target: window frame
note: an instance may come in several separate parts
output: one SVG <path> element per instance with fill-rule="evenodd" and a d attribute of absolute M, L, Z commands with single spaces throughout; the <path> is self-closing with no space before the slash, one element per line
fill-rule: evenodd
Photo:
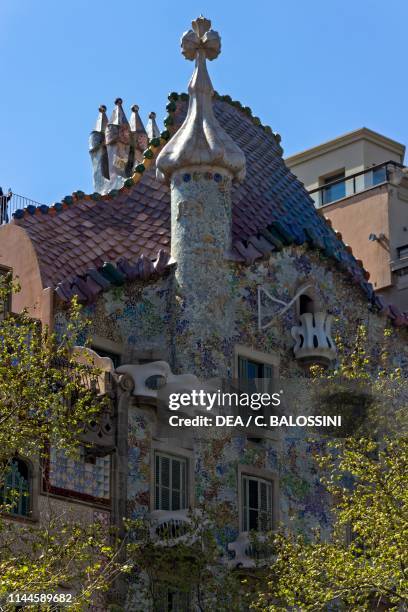
<path fill-rule="evenodd" d="M 270 367 L 272 371 L 272 380 L 276 380 L 278 378 L 280 358 L 277 355 L 265 353 L 242 345 L 236 345 L 234 353 L 234 357 L 233 378 L 239 381 L 240 367 L 240 358 L 265 366 Z"/>
<path fill-rule="evenodd" d="M 242 515 L 243 523 L 242 528 L 244 532 L 254 531 L 261 532 L 272 530 L 273 522 L 273 481 L 254 476 L 243 474 L 241 480 L 243 504 L 242 509 Z M 251 495 L 250 488 L 250 483 L 256 483 L 256 489 L 257 505 L 251 505 L 250 499 Z M 256 512 L 256 519 L 257 527 L 255 528 L 250 526 L 251 522 L 251 513 Z M 262 484 L 265 488 L 265 494 L 266 508 L 262 509 Z M 266 529 L 262 529 L 262 524 L 265 520 Z"/>
<path fill-rule="evenodd" d="M 238 468 L 237 480 L 238 486 L 239 529 L 240 533 L 247 533 L 248 531 L 244 529 L 245 525 L 244 518 L 244 493 L 243 495 L 244 478 L 254 479 L 260 482 L 263 481 L 271 484 L 271 528 L 266 531 L 274 530 L 277 528 L 279 521 L 279 481 L 278 474 L 275 470 L 270 470 L 255 468 L 251 466 L 240 464 Z M 259 530 L 257 533 L 266 533 Z"/>
<path fill-rule="evenodd" d="M 195 505 L 195 487 L 194 456 L 193 451 L 182 447 L 182 440 L 179 441 L 180 446 L 176 446 L 177 442 L 170 443 L 157 440 L 152 443 L 151 449 L 150 474 L 150 512 L 178 512 L 170 510 L 160 510 L 156 508 L 156 455 L 158 454 L 170 456 L 172 458 L 186 461 L 186 507 L 179 511 L 193 509 Z"/>
<path fill-rule="evenodd" d="M 321 205 L 325 205 L 330 204 L 346 197 L 346 180 L 347 180 L 345 168 L 342 168 L 319 177 L 319 184 L 322 188 L 320 194 L 321 192 Z M 340 197 L 330 197 L 334 194 L 332 190 L 340 187 L 342 185 L 344 188 L 344 193 L 341 194 Z M 331 185 L 331 183 L 335 182 L 338 181 L 335 185 Z M 328 193 L 330 199 L 326 198 L 328 198 Z"/>
<path fill-rule="evenodd" d="M 164 511 L 173 512 L 188 509 L 188 462 L 187 458 L 159 451 L 155 451 L 154 456 L 155 484 L 154 489 L 154 509 L 158 511 Z M 163 459 L 169 459 L 169 483 L 168 487 L 162 484 L 162 473 Z M 175 462 L 179 462 L 179 478 L 180 488 L 176 489 L 173 485 L 173 479 L 174 475 L 173 466 Z M 163 502 L 162 497 L 163 489 L 168 489 L 168 494 L 169 508 L 162 508 Z M 173 508 L 174 493 L 178 493 L 179 508 Z M 159 482 L 157 482 L 157 472 L 159 476 Z M 159 469 L 156 468 L 158 464 Z M 184 471 L 182 467 L 184 464 Z"/>
<path fill-rule="evenodd" d="M 397 251 L 398 259 L 400 260 L 407 259 L 408 257 L 408 244 L 404 244 L 397 247 Z M 406 254 L 402 254 L 401 256 L 401 252 L 403 252 L 406 251 Z"/>
<path fill-rule="evenodd" d="M 11 510 L 4 514 L 12 519 L 23 520 L 32 520 L 34 517 L 34 513 L 36 508 L 35 503 L 35 496 L 36 484 L 35 471 L 32 462 L 26 458 L 18 456 L 18 457 L 15 456 L 9 459 L 10 465 L 15 462 L 25 464 L 27 471 L 27 513 L 15 512 Z M 5 472 L 5 480 L 3 485 L 1 488 L 1 497 L 2 499 L 5 491 L 6 491 L 7 479 L 7 475 Z M 22 495 L 18 496 L 17 504 L 20 506 Z M 14 490 L 12 486 L 7 488 Z"/>

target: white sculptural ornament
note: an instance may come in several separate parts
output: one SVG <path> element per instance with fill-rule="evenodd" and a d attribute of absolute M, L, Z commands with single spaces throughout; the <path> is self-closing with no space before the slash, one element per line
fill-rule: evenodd
<path fill-rule="evenodd" d="M 221 48 L 221 40 L 219 34 L 211 29 L 211 21 L 201 16 L 192 22 L 192 29 L 183 34 L 181 41 L 182 53 L 188 60 L 195 60 L 195 69 L 189 84 L 189 105 L 187 115 L 182 125 L 177 132 L 165 146 L 157 158 L 157 177 L 163 180 L 170 181 L 172 174 L 177 170 L 182 168 L 200 166 L 214 166 L 227 170 L 231 175 L 233 179 L 242 180 L 245 176 L 245 158 L 244 154 L 234 141 L 225 131 L 218 122 L 213 113 L 212 100 L 214 92 L 210 78 L 207 70 L 206 59 L 213 60 L 219 55 Z"/>

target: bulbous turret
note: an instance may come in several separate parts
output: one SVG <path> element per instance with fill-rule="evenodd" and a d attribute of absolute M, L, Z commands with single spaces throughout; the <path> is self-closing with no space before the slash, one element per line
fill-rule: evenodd
<path fill-rule="evenodd" d="M 182 52 L 187 59 L 197 61 L 189 86 L 189 106 L 185 121 L 164 147 L 158 157 L 156 164 L 157 176 L 171 184 L 171 256 L 177 264 L 175 275 L 179 323 L 176 319 L 175 329 L 182 329 L 174 337 L 176 367 L 181 371 L 192 371 L 199 376 L 204 373 L 200 371 L 202 360 L 201 347 L 214 347 L 214 338 L 230 338 L 232 333 L 231 324 L 233 318 L 229 310 L 231 304 L 228 254 L 231 248 L 232 220 L 231 187 L 233 180 L 243 179 L 245 172 L 245 157 L 241 150 L 224 130 L 214 116 L 212 104 L 213 90 L 206 66 L 206 59 L 214 60 L 220 52 L 220 36 L 210 28 L 212 23 L 203 16 L 192 22 L 193 29 L 182 36 Z M 220 352 L 216 350 L 212 354 L 213 369 L 210 375 L 218 376 L 226 373 L 226 359 Z"/>
<path fill-rule="evenodd" d="M 186 119 L 177 132 L 165 146 L 158 157 L 156 166 L 158 177 L 169 182 L 173 173 L 181 168 L 206 165 L 224 169 L 230 174 L 233 179 L 242 180 L 245 175 L 245 157 L 242 151 L 220 125 L 213 114 L 212 99 L 214 92 L 210 78 L 207 70 L 206 59 L 213 60 L 220 54 L 221 40 L 219 34 L 211 29 L 211 22 L 201 16 L 191 23 L 193 29 L 183 34 L 181 41 L 182 53 L 189 60 L 195 60 L 195 69 L 189 84 L 189 105 Z"/>

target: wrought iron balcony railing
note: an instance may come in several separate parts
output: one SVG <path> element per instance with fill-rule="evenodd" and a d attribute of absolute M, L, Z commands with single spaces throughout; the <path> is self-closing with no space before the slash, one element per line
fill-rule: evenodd
<path fill-rule="evenodd" d="M 317 208 L 324 206 L 388 182 L 395 179 L 401 171 L 404 166 L 398 162 L 392 161 L 388 161 L 369 168 L 329 183 L 323 185 L 309 191 L 310 195 L 314 201 Z"/>
<path fill-rule="evenodd" d="M 20 209 L 24 209 L 30 206 L 36 207 L 40 207 L 42 204 L 24 196 L 14 193 L 3 193 L 3 195 L 0 195 L 0 225 L 7 223 L 11 221 L 16 210 Z"/>

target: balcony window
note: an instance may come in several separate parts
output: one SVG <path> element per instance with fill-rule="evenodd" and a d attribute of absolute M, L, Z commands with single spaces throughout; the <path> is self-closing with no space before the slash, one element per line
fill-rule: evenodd
<path fill-rule="evenodd" d="M 346 193 L 346 188 L 345 181 L 340 180 L 345 178 L 345 172 L 343 171 L 330 176 L 323 179 L 323 184 L 326 185 L 322 190 L 322 204 L 327 204 L 334 201 L 345 197 Z M 329 185 L 336 181 L 342 181 L 335 184 Z"/>
<path fill-rule="evenodd" d="M 10 505 L 8 510 L 10 514 L 26 517 L 30 515 L 30 471 L 27 463 L 19 459 L 13 459 L 6 470 L 4 484 L 0 492 L 0 504 L 5 504 Z"/>
<path fill-rule="evenodd" d="M 254 361 L 245 357 L 239 356 L 238 359 L 238 376 L 240 383 L 243 383 L 247 387 L 249 392 L 267 392 L 270 388 L 273 376 L 273 366 Z"/>
<path fill-rule="evenodd" d="M 187 459 L 166 454 L 160 453 L 156 453 L 155 458 L 155 510 L 175 511 L 187 508 Z"/>
<path fill-rule="evenodd" d="M 242 530 L 245 532 L 252 530 L 262 532 L 271 530 L 273 526 L 273 482 L 259 478 L 247 475 L 242 475 L 242 501 L 243 505 L 242 510 Z"/>

